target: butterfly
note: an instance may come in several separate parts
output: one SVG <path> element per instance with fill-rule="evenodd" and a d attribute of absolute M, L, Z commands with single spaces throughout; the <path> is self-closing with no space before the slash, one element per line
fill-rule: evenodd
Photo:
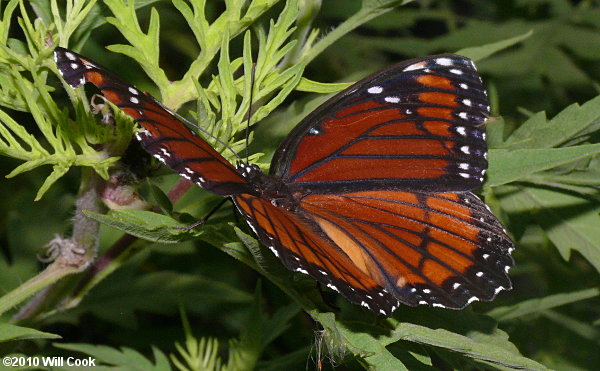
<path fill-rule="evenodd" d="M 58 69 L 65 81 L 74 88 L 89 82 L 97 86 L 108 100 L 134 119 L 142 129 L 135 135 L 146 150 L 181 176 L 216 194 L 230 197 L 263 244 L 269 247 L 288 269 L 309 275 L 322 284 L 340 293 L 350 301 L 387 317 L 402 304 L 461 309 L 474 301 L 492 301 L 501 290 L 512 289 L 508 271 L 514 264 L 511 254 L 515 246 L 487 205 L 470 191 L 482 185 L 487 165 L 485 126 L 490 108 L 482 81 L 472 60 L 458 55 L 444 54 L 409 60 L 367 77 L 334 96 L 311 113 L 292 130 L 276 151 L 268 174 L 264 174 L 257 166 L 241 161 L 234 166 L 223 157 L 206 141 L 188 129 L 175 113 L 148 94 L 138 90 L 94 62 L 72 51 L 57 46 L 54 55 Z"/>

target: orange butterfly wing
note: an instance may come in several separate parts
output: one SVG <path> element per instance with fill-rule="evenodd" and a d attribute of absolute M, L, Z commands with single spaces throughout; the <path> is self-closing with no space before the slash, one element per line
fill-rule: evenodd
<path fill-rule="evenodd" d="M 98 87 L 102 92 L 107 100 L 116 105 L 139 124 L 143 129 L 135 135 L 146 150 L 162 162 L 187 179 L 212 192 L 222 195 L 228 195 L 253 189 L 238 171 L 207 142 L 193 133 L 177 118 L 175 113 L 163 105 L 149 94 L 141 92 L 104 68 L 76 53 L 58 46 L 55 50 L 55 60 L 64 79 L 74 88 L 89 82 Z"/>
<path fill-rule="evenodd" d="M 389 316 L 399 305 L 399 301 L 368 274 L 355 265 L 344 252 L 340 250 L 332 240 L 310 219 L 300 213 L 292 213 L 272 205 L 269 201 L 247 194 L 242 194 L 233 198 L 239 210 L 263 243 L 270 248 L 288 269 L 310 275 L 321 283 L 342 294 L 351 302 L 364 306 L 377 313 Z"/>
<path fill-rule="evenodd" d="M 366 307 L 380 314 L 389 315 L 398 307 L 398 302 L 412 306 L 424 304 L 460 310 L 475 300 L 491 301 L 500 290 L 512 288 L 506 272 L 515 264 L 509 254 L 513 245 L 497 220 L 481 200 L 471 193 L 416 193 L 396 191 L 366 191 L 337 195 L 310 195 L 301 199 L 299 208 L 294 211 L 282 210 L 266 200 L 250 195 L 234 196 L 237 206 L 259 237 L 282 261 L 289 269 L 311 275 L 320 282 L 340 292 L 352 302 Z"/>
<path fill-rule="evenodd" d="M 499 222 L 483 202 L 470 192 L 460 193 L 418 193 L 385 190 L 359 192 L 337 195 L 310 195 L 303 198 L 300 205 L 332 240 L 349 256 L 353 263 L 406 305 L 426 304 L 453 309 L 461 309 L 474 300 L 491 301 L 500 290 L 512 288 L 506 273 L 514 263 L 510 255 L 513 245 Z"/>

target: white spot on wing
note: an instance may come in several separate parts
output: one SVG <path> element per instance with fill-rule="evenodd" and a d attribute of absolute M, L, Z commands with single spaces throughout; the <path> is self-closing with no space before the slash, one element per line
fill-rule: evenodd
<path fill-rule="evenodd" d="M 371 94 L 380 94 L 383 90 L 384 89 L 380 86 L 373 86 L 368 89 L 367 92 Z"/>
<path fill-rule="evenodd" d="M 71 63 L 70 65 L 71 69 L 75 70 L 79 68 L 79 64 L 75 63 Z"/>
<path fill-rule="evenodd" d="M 453 65 L 452 60 L 448 58 L 439 58 L 434 61 L 439 65 L 446 66 L 448 66 Z"/>
<path fill-rule="evenodd" d="M 468 298 L 467 304 L 469 304 L 475 301 L 478 301 L 479 299 L 478 297 L 474 296 L 472 297 L 469 299 Z"/>
<path fill-rule="evenodd" d="M 424 62 L 421 62 L 417 63 L 410 65 L 403 69 L 404 72 L 409 71 L 421 69 L 426 66 L 426 63 Z"/>
<path fill-rule="evenodd" d="M 78 60 L 77 59 L 77 57 L 73 54 L 69 52 L 65 52 L 64 54 L 66 58 L 72 61 Z"/>
<path fill-rule="evenodd" d="M 468 114 L 465 112 L 461 112 L 457 114 L 459 115 L 458 116 L 461 118 L 466 120 L 467 118 L 468 120 Z"/>
<path fill-rule="evenodd" d="M 161 155 L 157 154 L 153 154 L 154 157 L 157 158 L 160 162 L 165 163 L 165 160 Z"/>
<path fill-rule="evenodd" d="M 467 99 L 463 99 L 462 103 L 465 105 L 470 107 L 471 105 L 472 107 L 472 103 L 471 100 Z"/>
<path fill-rule="evenodd" d="M 459 166 L 460 169 L 464 169 L 465 170 L 469 169 L 469 164 L 467 163 L 460 163 Z"/>
<path fill-rule="evenodd" d="M 138 95 L 139 93 L 140 92 L 136 89 L 132 87 L 130 87 L 129 86 L 128 91 L 131 93 L 135 95 Z"/>
<path fill-rule="evenodd" d="M 160 148 L 160 150 L 165 157 L 171 157 L 171 155 L 168 150 L 164 148 Z"/>
<path fill-rule="evenodd" d="M 457 75 L 461 75 L 464 73 L 460 70 L 456 69 L 452 69 L 448 71 L 450 72 Z"/>
<path fill-rule="evenodd" d="M 460 126 L 455 128 L 456 132 L 463 136 L 466 136 L 466 129 L 467 128 Z"/>
<path fill-rule="evenodd" d="M 465 146 L 467 145 L 460 147 L 461 152 L 465 153 L 466 154 L 470 154 L 470 150 L 469 146 Z"/>
<path fill-rule="evenodd" d="M 135 104 L 138 104 L 139 103 L 139 99 L 135 97 L 130 97 L 129 101 Z"/>
<path fill-rule="evenodd" d="M 391 103 L 397 103 L 401 100 L 399 99 L 401 98 L 393 96 L 392 96 L 385 97 L 384 101 Z"/>

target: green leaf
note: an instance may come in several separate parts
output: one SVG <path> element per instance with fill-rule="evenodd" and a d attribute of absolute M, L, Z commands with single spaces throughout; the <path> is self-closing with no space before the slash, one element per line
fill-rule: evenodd
<path fill-rule="evenodd" d="M 96 366 L 113 366 L 127 370 L 138 371 L 168 371 L 172 370 L 167 358 L 164 353 L 152 345 L 153 356 L 155 360 L 154 362 L 146 358 L 137 351 L 130 348 L 123 347 L 116 349 L 108 346 L 100 345 L 65 343 L 55 343 L 54 346 L 63 349 L 84 353 L 93 357 L 101 364 Z"/>
<path fill-rule="evenodd" d="M 333 43 L 346 34 L 363 24 L 377 17 L 390 11 L 396 7 L 402 5 L 412 2 L 412 0 L 363 0 L 359 11 L 355 13 L 332 31 L 327 34 L 316 43 L 308 50 L 304 54 L 300 59 L 300 63 L 306 65 Z"/>
<path fill-rule="evenodd" d="M 171 217 L 144 210 L 111 210 L 108 214 L 104 215 L 88 211 L 84 213 L 89 217 L 97 221 L 129 234 L 149 241 L 161 243 L 176 243 L 200 236 L 201 232 L 190 230 L 176 229 L 186 227 L 186 225 L 180 224 Z"/>
<path fill-rule="evenodd" d="M 294 90 L 300 91 L 317 93 L 322 94 L 326 94 L 335 93 L 340 91 L 352 85 L 352 83 L 323 83 L 315 81 L 310 80 L 304 77 L 303 76 Z"/>
<path fill-rule="evenodd" d="M 598 226 L 600 222 L 600 206 L 597 202 L 593 203 L 586 198 L 580 197 L 558 190 L 529 187 L 525 188 L 507 187 L 505 191 L 508 194 L 500 198 L 503 209 L 510 213 L 530 213 L 537 223 L 542 227 L 565 260 L 570 260 L 571 250 L 578 250 L 600 273 L 600 230 Z"/>
<path fill-rule="evenodd" d="M 499 321 L 506 321 L 532 314 L 538 314 L 548 309 L 549 309 L 587 299 L 600 295 L 600 289 L 593 288 L 591 289 L 582 290 L 570 293 L 556 294 L 537 299 L 530 299 L 514 305 L 496 308 L 488 312 L 487 314 Z"/>
<path fill-rule="evenodd" d="M 37 192 L 35 200 L 37 201 L 41 199 L 43 195 L 47 192 L 50 187 L 69 170 L 70 166 L 63 164 L 57 164 L 53 166 L 53 170 L 51 174 L 46 179 L 42 185 Z"/>
<path fill-rule="evenodd" d="M 501 50 L 505 49 L 517 44 L 522 41 L 528 38 L 533 34 L 532 30 L 520 35 L 503 40 L 475 47 L 465 48 L 458 50 L 456 54 L 462 55 L 472 59 L 472 60 L 477 61 L 487 58 L 491 55 L 496 53 Z"/>
<path fill-rule="evenodd" d="M 173 271 L 160 271 L 144 273 L 142 267 L 129 260 L 127 268 L 117 270 L 94 288 L 93 295 L 88 295 L 77 307 L 70 310 L 65 319 L 76 318 L 91 314 L 114 325 L 126 328 L 134 328 L 138 323 L 137 313 L 143 312 L 168 316 L 179 306 L 184 306 L 188 312 L 198 315 L 203 315 L 212 308 L 216 308 L 234 303 L 245 305 L 251 304 L 252 296 L 246 292 L 223 281 L 221 277 L 206 277 L 197 273 L 192 274 Z M 181 245 L 168 245 L 174 252 L 184 250 Z M 128 285 L 121 285 L 125 281 Z M 116 312 L 113 308 L 120 308 Z"/>
<path fill-rule="evenodd" d="M 0 342 L 33 339 L 59 339 L 62 337 L 60 335 L 44 332 L 35 329 L 24 327 L 14 325 L 6 323 L 0 323 Z"/>
<path fill-rule="evenodd" d="M 600 204 L 592 203 L 585 198 L 578 197 L 568 193 L 550 189 L 536 188 L 526 188 L 501 199 L 504 209 L 512 213 L 524 210 L 537 210 L 533 215 L 538 224 L 542 227 L 565 260 L 569 260 L 572 250 L 578 250 L 600 273 L 600 230 L 598 226 L 600 222 Z"/>
<path fill-rule="evenodd" d="M 402 370 L 407 368 L 386 349 L 386 345 L 402 340 L 446 349 L 487 364 L 512 369 L 548 370 L 543 365 L 520 355 L 515 347 L 506 340 L 507 336 L 491 335 L 471 331 L 469 337 L 443 329 L 434 329 L 411 323 L 399 323 L 390 330 L 383 326 L 378 326 L 365 322 L 357 322 L 347 323 L 334 320 L 332 313 L 318 314 L 312 314 L 322 324 L 325 329 L 338 337 L 334 342 L 343 344 L 354 354 L 361 355 L 370 366 L 388 370 Z"/>
<path fill-rule="evenodd" d="M 543 148 L 556 147 L 570 140 L 593 125 L 597 127 L 600 120 L 600 95 L 582 105 L 576 103 L 569 106 L 549 121 L 546 120 L 544 113 L 538 113 L 520 126 L 504 143 L 503 148 L 510 149 L 535 148 Z"/>
<path fill-rule="evenodd" d="M 573 317 L 549 310 L 547 310 L 542 314 L 547 318 L 567 329 L 575 333 L 583 338 L 593 341 L 597 344 L 600 344 L 600 330 L 589 324 L 583 322 Z"/>
<path fill-rule="evenodd" d="M 335 347 L 342 343 L 351 352 L 362 357 L 369 367 L 384 371 L 408 370 L 404 364 L 398 359 L 386 348 L 386 344 L 379 339 L 379 331 L 375 332 L 373 330 L 356 332 L 350 329 L 346 324 L 335 321 L 335 317 L 333 313 L 316 313 L 314 312 L 310 314 L 323 326 L 326 338 L 325 341 L 330 342 L 329 346 Z M 378 336 L 374 335 L 378 332 Z"/>
<path fill-rule="evenodd" d="M 486 186 L 492 187 L 516 181 L 526 181 L 528 176 L 539 172 L 553 168 L 600 153 L 600 144 L 585 145 L 563 148 L 535 149 L 517 149 L 513 150 L 499 149 L 491 149 L 489 152 L 490 161 L 487 176 Z"/>

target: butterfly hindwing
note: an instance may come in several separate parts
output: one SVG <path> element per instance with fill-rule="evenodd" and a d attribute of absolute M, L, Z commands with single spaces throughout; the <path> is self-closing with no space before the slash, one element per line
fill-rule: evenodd
<path fill-rule="evenodd" d="M 288 269 L 309 275 L 324 285 L 342 294 L 351 302 L 365 307 L 377 313 L 389 316 L 399 305 L 399 301 L 368 275 L 357 267 L 316 225 L 303 215 L 296 213 L 286 212 L 263 199 L 247 194 L 233 197 L 238 209 L 258 236 L 262 243 L 269 247 Z"/>
<path fill-rule="evenodd" d="M 460 193 L 420 193 L 397 191 L 365 191 L 338 195 L 311 195 L 304 197 L 300 204 L 328 236 L 349 256 L 353 263 L 391 293 L 401 302 L 408 305 L 426 304 L 453 309 L 461 309 L 474 300 L 491 301 L 500 290 L 512 288 L 507 273 L 514 263 L 510 255 L 513 245 L 499 222 L 483 202 L 470 192 Z"/>
<path fill-rule="evenodd" d="M 102 92 L 106 99 L 117 106 L 136 121 L 143 128 L 135 135 L 144 148 L 155 157 L 185 178 L 212 192 L 223 195 L 227 195 L 252 188 L 243 177 L 243 176 L 206 141 L 193 133 L 177 118 L 175 113 L 165 107 L 149 94 L 139 91 L 102 67 L 78 54 L 58 46 L 55 50 L 55 59 L 59 70 L 66 82 L 75 88 L 89 82 L 97 86 Z"/>
<path fill-rule="evenodd" d="M 471 59 L 456 55 L 438 55 L 405 62 L 362 80 L 329 100 L 304 119 L 287 137 L 276 152 L 270 172 L 299 188 L 307 188 L 320 193 L 334 193 L 367 189 L 394 189 L 441 192 L 470 190 L 480 186 L 487 166 L 484 122 L 489 114 L 489 105 L 483 85 Z"/>

